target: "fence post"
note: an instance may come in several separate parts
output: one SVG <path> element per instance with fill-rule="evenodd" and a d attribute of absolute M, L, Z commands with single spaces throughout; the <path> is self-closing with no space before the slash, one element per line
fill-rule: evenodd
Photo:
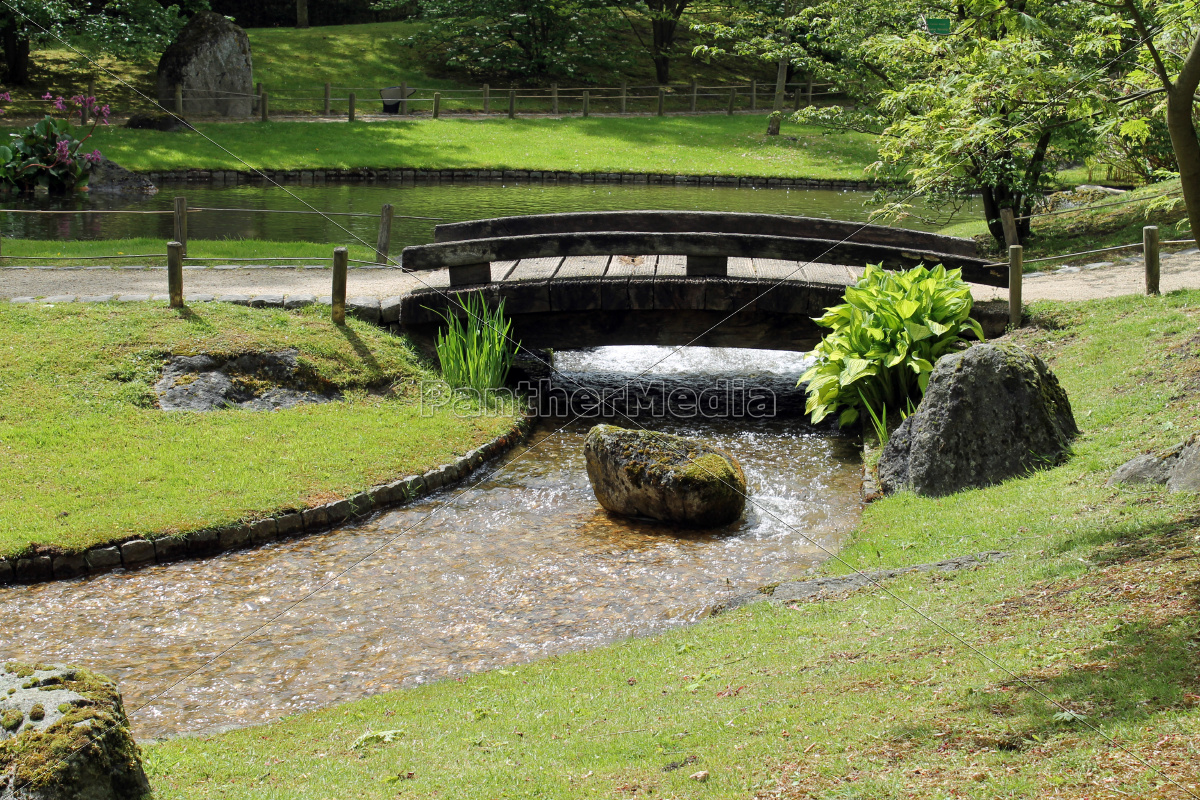
<path fill-rule="evenodd" d="M 177 195 L 174 199 L 173 228 L 173 239 L 183 248 L 183 252 L 186 256 L 187 240 L 187 210 L 186 197 Z"/>
<path fill-rule="evenodd" d="M 490 87 L 488 84 L 484 84 L 482 88 L 483 98 L 483 113 L 485 116 L 489 114 L 490 108 Z"/>
<path fill-rule="evenodd" d="M 1002 208 L 999 213 L 1006 244 L 1010 246 L 1020 244 L 1019 237 L 1013 212 L 1011 208 Z"/>
<path fill-rule="evenodd" d="M 380 220 L 376 249 L 376 263 L 383 264 L 389 263 L 390 235 L 394 209 L 392 204 L 383 204 L 381 209 Z"/>
<path fill-rule="evenodd" d="M 553 82 L 551 85 L 552 111 L 553 115 L 559 115 L 559 95 L 557 82 Z"/>
<path fill-rule="evenodd" d="M 798 112 L 802 106 L 802 94 L 800 84 L 796 83 L 794 91 L 794 111 Z"/>
<path fill-rule="evenodd" d="M 806 94 L 806 104 L 810 107 L 813 103 L 813 79 L 810 74 L 807 79 Z"/>
<path fill-rule="evenodd" d="M 750 107 L 752 111 L 757 110 L 757 81 L 752 79 L 750 86 Z"/>
<path fill-rule="evenodd" d="M 622 81 L 620 91 L 620 114 L 625 115 L 627 112 L 628 86 L 628 81 Z"/>
<path fill-rule="evenodd" d="M 349 92 L 348 99 L 348 122 L 354 122 L 356 113 L 356 92 Z"/>
<path fill-rule="evenodd" d="M 584 89 L 582 93 L 582 116 L 586 119 L 589 115 L 590 110 L 589 95 L 589 90 Z"/>
<path fill-rule="evenodd" d="M 184 114 L 183 99 L 183 86 L 177 82 L 174 87 L 174 102 L 175 114 L 181 116 Z"/>
<path fill-rule="evenodd" d="M 736 87 L 731 87 L 729 91 L 729 95 L 727 113 L 729 115 L 733 115 L 734 113 L 736 94 Z"/>
<path fill-rule="evenodd" d="M 269 100 L 267 92 L 264 92 L 259 95 L 260 115 L 261 122 L 268 122 L 269 118 Z"/>
<path fill-rule="evenodd" d="M 510 89 L 508 93 L 508 119 L 515 119 L 516 101 L 516 90 Z"/>
<path fill-rule="evenodd" d="M 183 297 L 183 246 L 178 240 L 167 243 L 168 253 L 168 277 L 169 307 L 174 308 L 180 308 L 184 306 Z"/>
<path fill-rule="evenodd" d="M 1144 226 L 1143 231 L 1143 243 L 1145 267 L 1146 295 L 1160 295 L 1160 261 L 1159 232 L 1157 226 Z"/>
<path fill-rule="evenodd" d="M 665 110 L 665 89 L 661 85 L 658 89 L 657 108 L 656 114 L 660 117 L 664 116 Z"/>
<path fill-rule="evenodd" d="M 348 249 L 342 246 L 334 248 L 333 257 L 333 262 L 331 296 L 331 318 L 334 323 L 340 325 L 345 323 L 345 310 L 348 262 Z"/>
<path fill-rule="evenodd" d="M 332 100 L 331 83 L 327 81 L 324 85 L 324 98 L 323 113 L 326 117 L 331 115 L 331 104 Z"/>
<path fill-rule="evenodd" d="M 433 110 L 432 115 L 434 119 L 438 119 L 440 116 L 440 112 L 441 92 L 435 92 L 433 96 Z"/>
<path fill-rule="evenodd" d="M 261 81 L 255 84 L 253 106 L 252 114 L 258 111 L 261 109 L 261 100 L 263 92 L 263 85 Z"/>
<path fill-rule="evenodd" d="M 698 108 L 698 81 L 694 76 L 691 82 L 690 111 L 693 113 L 697 112 Z"/>
<path fill-rule="evenodd" d="M 408 115 L 408 89 L 406 81 L 401 81 L 401 89 L 400 114 L 403 115 Z"/>
<path fill-rule="evenodd" d="M 1013 329 L 1020 327 L 1022 320 L 1023 247 L 1019 245 L 1010 245 L 1009 250 L 1009 289 L 1010 325 Z"/>
<path fill-rule="evenodd" d="M 89 98 L 95 98 L 95 82 L 94 78 L 88 78 L 87 91 L 84 103 L 81 109 L 81 125 L 86 125 L 89 117 Z"/>

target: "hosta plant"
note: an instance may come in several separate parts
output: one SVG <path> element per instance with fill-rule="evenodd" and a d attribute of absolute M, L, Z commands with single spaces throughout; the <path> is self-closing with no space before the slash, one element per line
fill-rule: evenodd
<path fill-rule="evenodd" d="M 865 405 L 873 416 L 881 416 L 887 408 L 902 409 L 920 401 L 935 363 L 942 355 L 966 346 L 966 333 L 983 340 L 981 325 L 970 317 L 973 301 L 968 285 L 961 280 L 961 270 L 929 269 L 922 265 L 904 272 L 890 272 L 870 264 L 857 284 L 847 289 L 844 303 L 829 309 L 815 322 L 832 330 L 814 350 L 815 363 L 799 380 L 807 385 L 807 410 L 814 424 L 836 412 L 840 426 L 851 425 L 859 419 Z"/>

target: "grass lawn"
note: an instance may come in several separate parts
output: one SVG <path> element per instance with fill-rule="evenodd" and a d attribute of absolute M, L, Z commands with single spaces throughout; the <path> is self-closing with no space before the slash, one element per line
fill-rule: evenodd
<path fill-rule="evenodd" d="M 765 136 L 765 116 L 602 118 L 487 120 L 455 119 L 344 123 L 287 122 L 198 125 L 201 132 L 257 169 L 306 169 L 363 167 L 437 169 L 509 169 L 799 177 L 863 180 L 863 169 L 877 158 L 873 136 L 829 133 L 815 127 L 785 124 L 782 137 Z M 171 133 L 111 128 L 97 132 L 96 145 L 110 158 L 128 168 L 140 171 L 184 169 L 246 169 L 245 165 L 195 133 Z"/>
<path fill-rule="evenodd" d="M 115 266 L 137 265 L 166 266 L 166 246 L 164 240 L 144 237 L 123 239 L 78 241 L 5 239 L 0 264 L 8 266 L 36 265 L 65 266 Z M 315 263 L 332 258 L 333 245 L 319 243 L 229 239 L 225 240 L 189 240 L 188 245 L 188 258 L 242 259 L 261 258 L 309 258 Z M 374 260 L 374 249 L 352 244 L 349 248 L 349 258 L 359 260 Z M 130 256 L 102 260 L 80 260 L 88 257 L 109 256 Z M 213 265 L 221 261 L 184 262 L 188 264 Z M 158 256 L 153 258 L 137 257 L 145 255 Z M 298 261 L 293 264 L 311 263 Z"/>
<path fill-rule="evenodd" d="M 1140 254 L 1140 249 L 1058 259 L 1031 264 L 1028 259 L 1080 252 L 1107 247 L 1142 242 L 1142 226 L 1157 224 L 1161 241 L 1188 239 L 1190 229 L 1177 178 L 1132 190 L 1124 195 L 1108 197 L 1069 212 L 1037 217 L 1032 220 L 1032 234 L 1025 243 L 1026 271 L 1051 268 L 1065 263 L 1082 263 L 1113 259 Z M 953 225 L 942 230 L 945 234 L 977 238 L 991 248 L 992 255 L 999 256 L 999 250 L 990 236 L 982 218 Z"/>
<path fill-rule="evenodd" d="M 149 304 L 41 307 L 1 304 L 0 312 L 0 462 L 0 556 L 11 556 L 39 544 L 70 551 L 137 534 L 153 536 L 230 522 L 280 509 L 304 507 L 441 464 L 489 439 L 512 423 L 506 416 L 453 417 L 447 412 L 421 418 L 414 397 L 415 382 L 432 378 L 403 340 L 355 319 L 340 329 L 314 309 L 292 312 L 250 309 L 226 304 L 205 304 L 179 312 Z M 320 382 L 343 389 L 345 401 L 274 412 L 166 413 L 151 407 L 151 390 L 165 354 L 233 354 L 295 348 Z"/>
<path fill-rule="evenodd" d="M 157 798 L 614 798 L 1181 797 L 1200 781 L 1200 653 L 1196 591 L 1200 567 L 1195 497 L 1103 486 L 1112 469 L 1137 453 L 1174 444 L 1195 429 L 1200 291 L 1155 298 L 1129 297 L 1074 306 L 1037 305 L 1038 326 L 1014 337 L 1047 358 L 1069 393 L 1083 434 L 1069 463 L 994 487 L 933 500 L 901 494 L 873 503 L 831 572 L 921 562 L 992 549 L 1011 552 L 1009 559 L 975 571 L 902 577 L 877 590 L 786 609 L 758 604 L 674 633 L 371 698 L 260 727 L 148 746 L 145 757 Z M 392 742 L 355 743 L 364 733 L 394 731 Z"/>

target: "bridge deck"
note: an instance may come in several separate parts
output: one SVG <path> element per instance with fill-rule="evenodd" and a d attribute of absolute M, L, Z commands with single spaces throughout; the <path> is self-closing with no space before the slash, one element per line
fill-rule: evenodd
<path fill-rule="evenodd" d="M 686 274 L 684 256 L 574 256 L 491 262 L 492 282 L 580 278 L 665 277 L 683 278 Z M 852 284 L 860 278 L 864 269 L 860 267 L 754 258 L 729 258 L 728 277 L 767 280 L 784 280 L 845 286 Z"/>

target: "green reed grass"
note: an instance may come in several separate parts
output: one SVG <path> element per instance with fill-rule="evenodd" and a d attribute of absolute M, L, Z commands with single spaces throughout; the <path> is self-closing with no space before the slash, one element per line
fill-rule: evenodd
<path fill-rule="evenodd" d="M 482 395 L 504 385 L 518 344 L 513 344 L 510 336 L 511 322 L 505 318 L 503 300 L 493 309 L 488 307 L 480 295 L 472 293 L 465 301 L 461 296 L 457 298 L 460 308 L 466 315 L 465 320 L 448 310 L 440 313 L 448 328 L 439 334 L 436 348 L 444 379 L 453 389 L 469 389 Z"/>

